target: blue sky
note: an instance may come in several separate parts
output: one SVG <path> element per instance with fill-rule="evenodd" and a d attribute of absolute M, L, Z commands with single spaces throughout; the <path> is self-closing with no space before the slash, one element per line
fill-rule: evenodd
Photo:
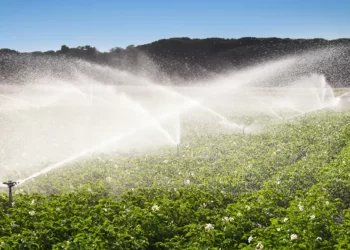
<path fill-rule="evenodd" d="M 164 38 L 177 37 L 203 38 L 210 37 L 236 38 L 248 36 L 271 37 L 312 38 L 316 37 L 330 39 L 345 37 L 350 37 L 350 0 L 211 0 L 171 0 L 93 0 L 0 0 L 0 48 L 9 48 L 21 51 L 35 51 L 58 50 L 63 43 L 72 48 L 81 45 L 91 45 L 96 47 L 101 51 L 107 51 L 113 47 L 125 47 L 131 44 L 137 45 L 147 43 Z"/>

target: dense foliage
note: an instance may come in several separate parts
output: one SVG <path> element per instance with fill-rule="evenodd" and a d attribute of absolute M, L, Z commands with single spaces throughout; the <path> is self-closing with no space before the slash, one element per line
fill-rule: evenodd
<path fill-rule="evenodd" d="M 254 134 L 239 134 L 198 124 L 184 124 L 187 132 L 183 134 L 180 154 L 177 158 L 174 148 L 165 148 L 147 154 L 107 156 L 102 156 L 67 166 L 16 188 L 14 207 L 8 210 L 6 194 L 0 195 L 0 249 L 290 249 L 348 249 L 350 245 L 350 168 L 350 115 L 346 113 L 323 112 L 267 127 L 263 132 Z"/>

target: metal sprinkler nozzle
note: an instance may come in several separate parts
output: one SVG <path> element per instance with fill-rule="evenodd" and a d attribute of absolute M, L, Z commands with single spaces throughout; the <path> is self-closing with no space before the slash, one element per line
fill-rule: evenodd
<path fill-rule="evenodd" d="M 18 183 L 10 180 L 8 182 L 4 182 L 2 183 L 6 185 L 10 188 L 11 188 L 17 184 Z"/>
<path fill-rule="evenodd" d="M 9 206 L 11 209 L 12 205 L 12 187 L 13 187 L 19 183 L 17 182 L 15 182 L 10 180 L 7 182 L 3 182 L 3 184 L 7 185 L 9 189 Z"/>

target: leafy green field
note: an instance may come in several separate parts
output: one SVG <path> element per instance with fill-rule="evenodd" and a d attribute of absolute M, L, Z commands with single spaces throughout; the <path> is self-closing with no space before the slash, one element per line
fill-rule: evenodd
<path fill-rule="evenodd" d="M 146 153 L 95 156 L 54 171 L 15 188 L 14 207 L 7 211 L 7 198 L 5 194 L 0 195 L 0 249 L 350 249 L 350 114 L 327 111 L 313 114 L 283 123 L 269 125 L 262 132 L 251 134 L 236 133 L 203 124 L 184 123 L 179 158 L 173 146 Z"/>

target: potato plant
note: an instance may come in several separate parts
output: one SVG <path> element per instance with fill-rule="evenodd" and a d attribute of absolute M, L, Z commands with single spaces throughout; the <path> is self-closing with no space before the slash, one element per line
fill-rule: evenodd
<path fill-rule="evenodd" d="M 7 193 L 0 194 L 0 249 L 348 249 L 350 245 L 350 166 L 350 114 L 327 111 L 279 123 L 271 123 L 258 133 L 236 133 L 199 123 L 183 123 L 185 132 L 182 137 L 180 154 L 177 158 L 175 148 L 167 147 L 153 151 L 130 154 L 100 155 L 74 163 L 39 177 L 15 188 L 13 208 L 7 209 Z"/>

